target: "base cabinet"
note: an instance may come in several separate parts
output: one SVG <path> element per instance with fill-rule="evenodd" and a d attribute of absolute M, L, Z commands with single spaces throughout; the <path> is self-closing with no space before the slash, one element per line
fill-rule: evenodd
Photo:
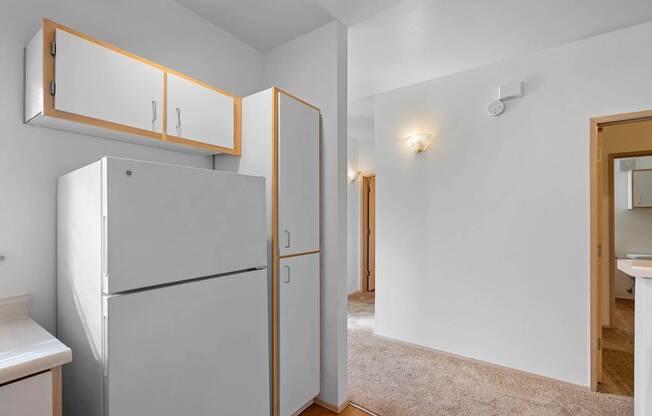
<path fill-rule="evenodd" d="M 280 369 L 280 416 L 291 416 L 315 398 L 319 393 L 320 386 L 319 367 L 320 359 L 319 344 L 320 322 L 319 269 L 319 253 L 279 259 L 279 301 L 280 343 L 279 347 Z"/>
<path fill-rule="evenodd" d="M 3 416 L 56 416 L 61 414 L 55 408 L 55 404 L 53 398 L 53 371 L 49 371 L 39 374 L 6 384 L 0 387 L 0 414 Z"/>

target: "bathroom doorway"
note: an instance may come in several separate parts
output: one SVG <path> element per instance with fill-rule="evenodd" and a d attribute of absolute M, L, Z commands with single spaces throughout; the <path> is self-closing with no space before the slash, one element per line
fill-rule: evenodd
<path fill-rule="evenodd" d="M 591 119 L 591 364 L 591 386 L 594 391 L 633 396 L 634 386 L 634 280 L 616 269 L 616 258 L 652 254 L 652 208 L 642 208 L 633 203 L 632 180 L 648 169 L 652 169 L 652 111 Z"/>

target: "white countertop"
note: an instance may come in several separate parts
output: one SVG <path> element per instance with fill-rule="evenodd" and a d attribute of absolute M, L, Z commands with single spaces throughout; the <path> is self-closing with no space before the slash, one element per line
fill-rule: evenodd
<path fill-rule="evenodd" d="M 631 276 L 646 278 L 652 278 L 652 260 L 619 259 L 617 259 L 617 268 L 623 272 Z"/>
<path fill-rule="evenodd" d="M 63 365 L 73 360 L 71 350 L 35 322 L 29 318 L 29 298 L 25 295 L 0 299 L 0 384 Z"/>

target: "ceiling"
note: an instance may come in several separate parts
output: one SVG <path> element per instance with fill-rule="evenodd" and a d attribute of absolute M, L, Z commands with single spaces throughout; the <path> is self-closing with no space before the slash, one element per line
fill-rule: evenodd
<path fill-rule="evenodd" d="M 378 93 L 502 60 L 512 56 L 550 47 L 652 20 L 652 0 L 495 0 L 489 1 L 467 0 L 407 0 L 399 3 L 349 27 L 348 34 L 349 100 L 353 101 Z"/>
<path fill-rule="evenodd" d="M 349 26 L 360 22 L 396 4 L 398 0 L 234 0 L 176 0 L 183 6 L 213 23 L 259 51 L 265 52 L 301 35 L 316 29 L 336 19 Z"/>

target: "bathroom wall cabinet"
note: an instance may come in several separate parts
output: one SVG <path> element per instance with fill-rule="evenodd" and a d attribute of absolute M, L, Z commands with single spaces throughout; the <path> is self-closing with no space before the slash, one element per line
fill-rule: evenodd
<path fill-rule="evenodd" d="M 240 121 L 241 98 L 206 84 L 67 27 L 45 19 L 42 26 L 26 47 L 25 56 L 25 123 L 188 152 L 210 154 L 226 153 L 237 155 L 240 151 L 241 134 Z"/>
<path fill-rule="evenodd" d="M 633 170 L 629 171 L 628 184 L 628 209 L 639 208 L 652 208 L 652 169 L 641 169 L 637 170 Z"/>
<path fill-rule="evenodd" d="M 243 98 L 243 147 L 241 157 L 236 161 L 226 156 L 218 156 L 215 160 L 216 168 L 267 177 L 269 260 L 272 285 L 273 416 L 291 416 L 313 401 L 319 393 L 320 383 L 319 329 L 320 325 L 320 152 L 320 112 L 318 108 L 278 88 L 272 88 Z"/>

